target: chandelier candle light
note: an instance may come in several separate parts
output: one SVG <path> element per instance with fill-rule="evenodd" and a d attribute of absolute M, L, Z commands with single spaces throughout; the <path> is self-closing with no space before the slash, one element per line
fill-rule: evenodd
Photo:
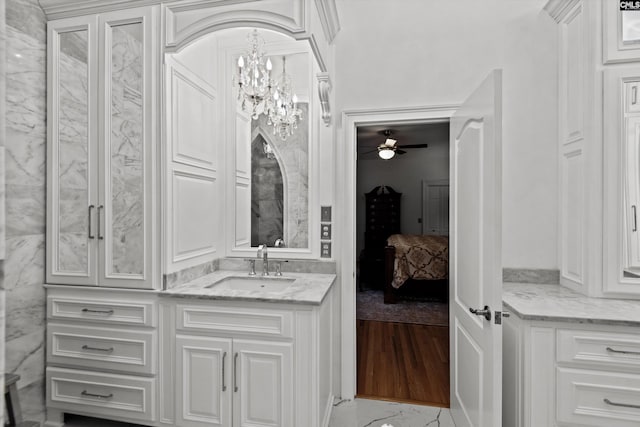
<path fill-rule="evenodd" d="M 272 64 L 269 58 L 265 58 L 263 50 L 265 42 L 258 34 L 257 30 L 253 30 L 247 37 L 249 42 L 250 48 L 246 55 L 242 55 L 238 58 L 237 65 L 237 73 L 234 78 L 235 82 L 238 86 L 238 101 L 241 101 L 242 110 L 247 110 L 247 104 L 250 105 L 252 118 L 257 119 L 261 113 L 265 111 L 266 105 L 270 102 L 272 87 L 272 81 L 270 75 Z"/>
<path fill-rule="evenodd" d="M 293 92 L 291 80 L 290 76 L 286 74 L 286 58 L 283 56 L 283 73 L 278 82 L 268 105 L 266 114 L 268 115 L 267 124 L 273 125 L 273 133 L 279 135 L 282 140 L 286 140 L 286 138 L 292 134 L 293 130 L 297 128 L 297 121 L 302 118 L 302 111 L 297 108 L 297 97 Z"/>

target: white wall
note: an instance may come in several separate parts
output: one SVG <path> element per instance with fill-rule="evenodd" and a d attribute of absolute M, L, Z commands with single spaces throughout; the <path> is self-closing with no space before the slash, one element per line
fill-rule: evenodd
<path fill-rule="evenodd" d="M 422 180 L 449 180 L 449 142 L 446 135 L 439 140 L 428 139 L 429 148 L 420 149 L 406 149 L 407 153 L 403 155 L 396 155 L 393 159 L 386 161 L 379 158 L 376 153 L 365 156 L 358 160 L 357 183 L 357 203 L 356 207 L 357 215 L 357 255 L 359 255 L 364 246 L 365 214 L 365 193 L 370 192 L 375 186 L 386 185 L 401 193 L 401 232 L 407 234 L 422 234 L 422 224 L 418 222 L 418 218 L 422 217 Z"/>
<path fill-rule="evenodd" d="M 335 41 L 336 67 L 335 81 L 336 111 L 431 105 L 460 104 L 493 68 L 503 68 L 503 266 L 513 268 L 557 268 L 557 168 L 556 161 L 557 119 L 557 27 L 542 8 L 545 0 L 485 0 L 439 1 L 407 0 L 392 2 L 381 0 L 337 0 L 342 28 Z"/>

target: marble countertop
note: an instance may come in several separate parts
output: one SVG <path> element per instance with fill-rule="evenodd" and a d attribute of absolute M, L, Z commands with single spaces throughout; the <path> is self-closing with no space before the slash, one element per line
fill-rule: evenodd
<path fill-rule="evenodd" d="M 295 279 L 291 285 L 283 291 L 275 292 L 260 290 L 249 290 L 231 289 L 221 286 L 208 287 L 226 277 L 237 277 L 258 279 L 262 276 L 248 276 L 246 272 L 227 270 L 219 270 L 161 292 L 160 296 L 171 297 L 243 301 L 287 303 L 313 305 L 320 305 L 336 279 L 336 274 L 296 273 L 283 272 L 283 276 L 270 276 L 265 279 L 289 278 Z"/>
<path fill-rule="evenodd" d="M 537 320 L 612 325 L 640 326 L 640 300 L 628 300 L 588 297 L 575 292 L 563 286 L 550 284 L 510 283 L 503 283 L 503 303 L 506 309 L 526 320 Z"/>

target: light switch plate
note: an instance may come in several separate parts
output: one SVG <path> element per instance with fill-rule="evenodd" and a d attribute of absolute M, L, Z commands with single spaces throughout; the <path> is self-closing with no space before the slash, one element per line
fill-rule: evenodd
<path fill-rule="evenodd" d="M 324 222 L 330 222 L 331 220 L 332 211 L 331 206 L 321 206 L 321 221 Z"/>
<path fill-rule="evenodd" d="M 331 239 L 332 233 L 332 229 L 331 224 L 321 224 L 321 239 L 326 240 L 327 240 Z"/>
<path fill-rule="evenodd" d="M 331 258 L 331 242 L 321 242 L 321 258 Z"/>

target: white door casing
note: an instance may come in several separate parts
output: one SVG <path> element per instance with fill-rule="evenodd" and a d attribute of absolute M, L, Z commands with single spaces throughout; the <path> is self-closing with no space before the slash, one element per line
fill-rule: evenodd
<path fill-rule="evenodd" d="M 450 133 L 451 167 L 450 171 L 451 195 L 450 274 L 450 330 L 451 412 L 457 426 L 492 427 L 501 425 L 502 327 L 495 323 L 495 310 L 502 310 L 501 212 L 501 128 L 502 124 L 501 103 L 501 70 L 494 70 L 452 116 Z M 471 313 L 469 309 L 482 309 L 489 306 L 490 319 Z"/>

